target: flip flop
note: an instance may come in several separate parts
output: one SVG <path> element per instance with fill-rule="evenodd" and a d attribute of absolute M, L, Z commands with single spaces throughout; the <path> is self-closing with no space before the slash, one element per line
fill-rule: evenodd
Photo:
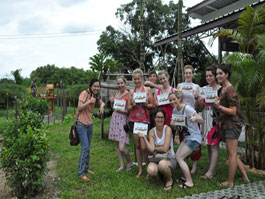
<path fill-rule="evenodd" d="M 87 182 L 91 180 L 91 179 L 85 176 L 80 176 L 79 179 Z"/>
<path fill-rule="evenodd" d="M 166 186 L 164 186 L 164 190 L 167 191 L 171 190 L 173 186 L 173 179 L 172 182 L 170 185 Z"/>
<path fill-rule="evenodd" d="M 193 188 L 193 186 L 188 186 L 188 185 L 184 183 L 178 186 L 182 189 L 186 189 Z"/>
<path fill-rule="evenodd" d="M 124 170 L 128 171 L 132 170 L 133 166 L 133 164 L 132 164 Z"/>
<path fill-rule="evenodd" d="M 181 177 L 177 179 L 176 182 L 181 183 L 185 183 L 186 181 L 187 180 L 183 177 Z"/>
<path fill-rule="evenodd" d="M 120 168 L 117 169 L 116 172 L 120 172 L 126 169 L 120 167 Z"/>
<path fill-rule="evenodd" d="M 204 175 L 199 177 L 202 179 L 206 179 L 204 180 L 211 179 L 213 178 L 213 176 L 209 177 L 211 176 Z"/>
<path fill-rule="evenodd" d="M 94 174 L 95 174 L 95 172 L 91 170 L 86 170 L 85 173 Z"/>

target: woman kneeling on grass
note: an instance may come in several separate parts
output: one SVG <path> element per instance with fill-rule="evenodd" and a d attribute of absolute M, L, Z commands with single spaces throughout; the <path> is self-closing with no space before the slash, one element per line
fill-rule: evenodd
<path fill-rule="evenodd" d="M 147 172 L 150 176 L 154 176 L 158 178 L 161 173 L 164 176 L 166 181 L 165 184 L 164 190 L 167 190 L 166 191 L 171 189 L 173 184 L 172 175 L 172 170 L 176 168 L 176 163 L 174 150 L 173 145 L 173 138 L 171 129 L 169 126 L 165 125 L 166 118 L 166 114 L 164 110 L 160 108 L 159 107 L 155 113 L 155 127 L 149 131 L 149 142 L 147 139 L 143 134 L 139 134 L 139 138 L 140 136 L 144 141 L 149 152 L 151 153 L 155 152 L 160 153 L 165 153 L 169 151 L 170 150 L 171 155 L 171 159 L 165 159 L 161 160 L 157 163 L 155 162 L 151 162 L 149 163 L 147 168 Z"/>
<path fill-rule="evenodd" d="M 78 175 L 79 179 L 86 181 L 90 181 L 90 178 L 86 177 L 85 174 L 87 173 L 94 174 L 95 172 L 90 170 L 89 164 L 90 160 L 90 147 L 92 136 L 93 129 L 92 118 L 93 107 L 97 104 L 101 105 L 99 109 L 100 113 L 104 113 L 104 108 L 105 104 L 99 99 L 97 97 L 98 92 L 99 94 L 100 88 L 100 82 L 98 79 L 94 78 L 90 81 L 89 85 L 89 89 L 81 92 L 80 96 L 79 97 L 78 108 L 78 112 L 76 118 L 78 120 L 77 125 L 78 136 L 79 136 L 81 147 L 80 159 L 79 160 Z"/>
<path fill-rule="evenodd" d="M 194 108 L 189 105 L 182 104 L 181 101 L 182 92 L 181 91 L 177 91 L 169 94 L 169 100 L 172 107 L 174 107 L 173 112 L 174 113 L 172 114 L 183 115 L 187 118 L 187 130 L 184 134 L 184 140 L 181 141 L 180 145 L 177 150 L 176 155 L 176 159 L 185 177 L 178 180 L 183 182 L 182 183 L 182 184 L 178 186 L 183 189 L 190 188 L 194 186 L 189 168 L 186 162 L 185 163 L 185 158 L 186 158 L 194 152 L 198 150 L 202 140 L 202 138 L 198 125 L 198 123 L 203 123 L 204 121 L 202 117 L 194 110 Z M 175 124 L 171 118 L 171 126 L 175 128 Z"/>

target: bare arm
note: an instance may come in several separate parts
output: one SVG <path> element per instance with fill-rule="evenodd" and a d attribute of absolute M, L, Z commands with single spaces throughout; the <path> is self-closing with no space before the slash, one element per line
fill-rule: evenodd
<path fill-rule="evenodd" d="M 191 122 L 196 122 L 196 121 L 201 124 L 205 121 L 204 120 L 198 113 L 193 114 L 195 115 L 190 116 L 190 118 L 189 118 Z"/>
<path fill-rule="evenodd" d="M 135 103 L 134 99 L 133 98 L 133 90 L 130 90 L 129 97 L 128 95 L 128 100 L 127 111 L 130 112 L 136 104 Z"/>
<path fill-rule="evenodd" d="M 139 139 L 144 139 L 145 144 L 146 144 L 147 149 L 150 153 L 154 152 L 155 146 L 154 133 L 152 128 L 149 132 L 149 142 L 146 136 L 140 133 L 137 135 L 141 138 Z"/>
<path fill-rule="evenodd" d="M 172 132 L 171 128 L 167 126 L 165 130 L 165 141 L 163 146 L 157 146 L 155 147 L 155 151 L 164 153 L 168 151 L 170 147 L 170 144 L 172 136 Z"/>

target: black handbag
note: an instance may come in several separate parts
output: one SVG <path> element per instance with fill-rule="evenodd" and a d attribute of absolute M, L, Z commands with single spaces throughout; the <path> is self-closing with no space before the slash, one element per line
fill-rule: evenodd
<path fill-rule="evenodd" d="M 76 124 L 77 126 L 77 121 L 75 121 L 75 123 L 71 126 L 70 135 L 69 133 L 70 145 L 73 146 L 77 146 L 80 142 L 78 134 Z"/>

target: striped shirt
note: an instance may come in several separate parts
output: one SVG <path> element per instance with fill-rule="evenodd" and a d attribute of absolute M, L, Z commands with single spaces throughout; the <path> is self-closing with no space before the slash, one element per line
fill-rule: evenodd
<path fill-rule="evenodd" d="M 95 104 L 89 104 L 86 108 L 80 111 L 79 112 L 79 117 L 78 114 L 78 111 L 75 116 L 77 120 L 81 122 L 81 123 L 85 125 L 89 125 L 92 124 L 92 112 Z M 87 91 L 83 91 L 80 93 L 79 100 L 83 103 L 85 103 L 91 99 L 91 95 Z M 78 118 L 76 117 L 78 116 Z"/>

